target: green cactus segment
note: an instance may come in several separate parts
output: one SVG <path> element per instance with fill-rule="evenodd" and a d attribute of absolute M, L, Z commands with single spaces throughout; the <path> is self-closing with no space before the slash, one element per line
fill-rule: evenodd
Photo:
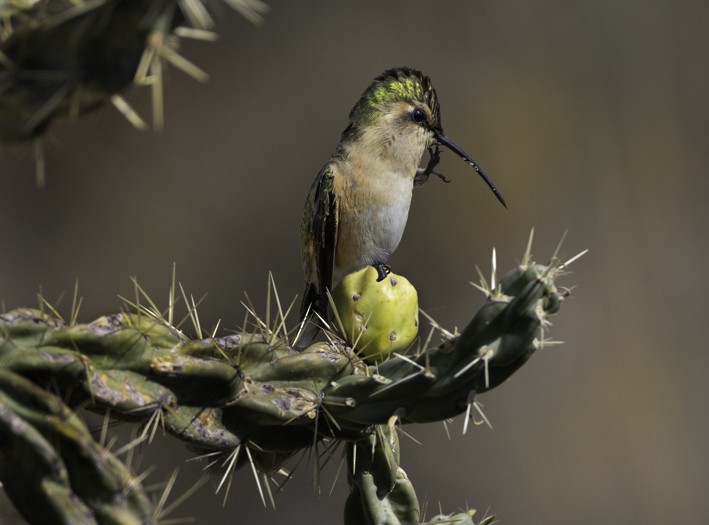
<path fill-rule="evenodd" d="M 558 268 L 539 265 L 522 265 L 508 274 L 491 293 L 486 303 L 459 336 L 448 338 L 436 347 L 420 353 L 412 362 L 402 359 L 390 359 L 378 365 L 376 374 L 346 376 L 326 387 L 323 405 L 343 427 L 362 427 L 366 425 L 385 423 L 392 414 L 401 414 L 403 422 L 422 422 L 437 421 L 454 416 L 466 410 L 475 395 L 494 388 L 516 371 L 536 350 L 540 328 L 547 317 L 557 310 L 566 293 L 558 291 L 553 280 L 559 272 Z"/>
<path fill-rule="evenodd" d="M 153 508 L 139 482 L 113 455 L 97 444 L 84 424 L 59 398 L 18 375 L 5 369 L 0 369 L 0 458 L 0 481 L 19 511 L 32 523 L 82 524 L 105 523 L 130 525 L 153 522 Z"/>
<path fill-rule="evenodd" d="M 399 464 L 399 446 L 397 434 L 386 425 L 380 425 L 375 432 L 366 438 L 347 445 L 348 480 L 351 490 L 345 506 L 345 525 L 367 525 L 371 524 L 394 525 L 418 525 L 420 521 L 420 513 L 418 501 L 412 484 Z"/>
<path fill-rule="evenodd" d="M 377 271 L 371 265 L 346 276 L 343 280 L 332 292 L 333 301 L 337 309 L 337 317 L 342 324 L 344 338 L 368 361 L 383 361 L 393 352 L 403 351 L 413 342 L 418 333 L 418 298 L 416 290 L 406 278 L 392 273 L 379 283 Z"/>
<path fill-rule="evenodd" d="M 103 317 L 90 324 L 69 326 L 36 310 L 20 309 L 0 315 L 0 356 L 5 367 L 22 374 L 41 384 L 55 383 L 66 393 L 72 406 L 91 401 L 89 406 L 98 410 L 110 407 L 113 415 L 140 421 L 161 410 L 167 430 L 192 443 L 210 449 L 228 449 L 243 443 L 236 433 L 241 430 L 252 436 L 255 428 L 301 424 L 312 425 L 317 418 L 322 391 L 329 382 L 353 371 L 350 355 L 324 343 L 311 346 L 303 352 L 295 352 L 279 340 L 270 345 L 260 334 L 245 334 L 191 341 L 169 326 L 149 316 L 125 313 Z M 310 444 L 313 432 L 309 428 Z"/>

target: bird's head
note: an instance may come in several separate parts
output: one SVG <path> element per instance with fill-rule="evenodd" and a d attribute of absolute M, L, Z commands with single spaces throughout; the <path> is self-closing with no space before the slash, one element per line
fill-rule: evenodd
<path fill-rule="evenodd" d="M 505 204 L 497 188 L 472 158 L 444 134 L 441 125 L 441 114 L 437 95 L 429 78 L 418 70 L 403 67 L 388 70 L 374 79 L 350 112 L 350 124 L 343 135 L 343 139 L 358 142 L 370 153 L 389 158 L 394 162 L 402 162 L 418 166 L 426 150 L 435 145 L 443 146 L 454 152 L 469 164 L 484 180 L 500 201 Z"/>

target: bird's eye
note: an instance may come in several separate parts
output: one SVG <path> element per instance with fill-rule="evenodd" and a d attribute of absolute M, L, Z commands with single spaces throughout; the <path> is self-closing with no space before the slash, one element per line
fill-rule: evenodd
<path fill-rule="evenodd" d="M 413 110 L 412 114 L 412 118 L 415 123 L 420 124 L 424 122 L 426 117 L 424 112 L 421 108 L 417 108 Z"/>

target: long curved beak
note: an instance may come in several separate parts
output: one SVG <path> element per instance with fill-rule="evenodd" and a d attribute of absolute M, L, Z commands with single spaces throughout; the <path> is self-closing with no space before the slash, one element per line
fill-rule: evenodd
<path fill-rule="evenodd" d="M 455 153 L 473 167 L 473 168 L 485 182 L 505 208 L 507 208 L 506 203 L 499 190 L 478 164 L 461 148 L 454 142 L 443 134 L 442 131 L 433 130 L 436 141 L 440 144 L 448 148 Z"/>

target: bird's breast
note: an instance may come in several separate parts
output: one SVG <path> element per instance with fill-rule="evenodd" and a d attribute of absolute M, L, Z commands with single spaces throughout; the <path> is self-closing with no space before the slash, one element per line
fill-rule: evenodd
<path fill-rule="evenodd" d="M 376 262 L 386 262 L 398 245 L 405 229 L 412 197 L 413 179 L 409 174 L 384 171 L 374 175 L 370 172 L 362 176 L 343 177 L 342 183 L 343 187 L 338 193 L 339 201 L 339 218 L 336 266 L 347 272 Z"/>

